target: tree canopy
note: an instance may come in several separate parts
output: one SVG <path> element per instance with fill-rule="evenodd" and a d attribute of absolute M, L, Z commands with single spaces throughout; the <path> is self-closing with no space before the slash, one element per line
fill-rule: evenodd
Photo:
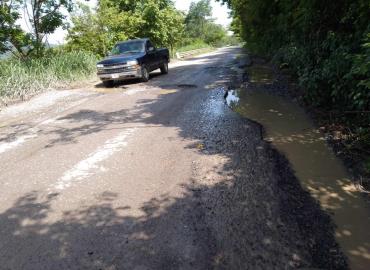
<path fill-rule="evenodd" d="M 214 23 L 211 17 L 212 13 L 212 8 L 210 4 L 210 0 L 201 0 L 197 2 L 192 2 L 187 14 L 176 9 L 173 2 L 169 0 L 143 0 L 139 1 L 129 0 L 100 0 L 96 11 L 90 9 L 82 4 L 72 13 L 72 21 L 73 27 L 69 28 L 68 41 L 68 47 L 72 49 L 83 49 L 90 50 L 99 55 L 105 55 L 108 51 L 117 41 L 122 40 L 147 37 L 151 39 L 155 45 L 169 47 L 173 54 L 176 47 L 193 43 L 200 40 L 205 43 L 212 45 L 219 45 L 225 40 L 227 33 L 223 26 Z M 99 42 L 95 42 L 91 40 L 99 40 Z"/>
<path fill-rule="evenodd" d="M 63 26 L 65 22 L 66 15 L 63 14 L 61 10 L 64 9 L 68 11 L 72 11 L 72 0 L 0 0 L 0 24 L 1 28 L 0 35 L 0 53 L 16 50 L 18 53 L 23 55 L 33 53 L 37 56 L 41 56 L 43 52 L 45 45 L 44 39 L 46 35 L 53 33 L 57 28 Z M 24 18 L 29 26 L 29 32 L 25 33 L 21 28 L 17 21 L 17 20 L 21 18 L 21 13 L 26 15 Z M 28 47 L 25 51 L 24 47 Z"/>
<path fill-rule="evenodd" d="M 129 39 L 144 37 L 149 37 L 157 46 L 168 46 L 173 49 L 181 38 L 184 28 L 184 15 L 180 11 L 176 10 L 172 1 L 166 0 L 147 0 L 137 1 L 125 0 L 119 1 L 105 0 L 101 0 L 95 13 L 86 5 L 80 4 L 78 9 L 72 15 L 72 19 L 73 27 L 69 29 L 68 40 L 68 46 L 71 48 L 80 48 L 90 50 L 99 55 L 105 55 L 110 48 L 118 41 Z"/>
<path fill-rule="evenodd" d="M 188 14 L 177 10 L 172 0 L 99 0 L 96 8 L 92 8 L 82 2 L 75 3 L 71 0 L 0 0 L 0 53 L 10 51 L 18 55 L 40 57 L 44 55 L 48 35 L 54 33 L 57 28 L 62 27 L 68 30 L 66 50 L 83 50 L 90 51 L 97 55 L 106 55 L 117 41 L 146 37 L 151 39 L 155 45 L 169 47 L 172 53 L 178 46 L 187 46 L 193 44 L 208 44 L 214 46 L 220 45 L 227 40 L 227 33 L 224 27 L 215 23 L 211 16 L 213 11 L 209 0 L 201 0 L 191 3 Z M 29 28 L 27 32 L 21 29 L 18 21 L 22 16 Z M 66 18 L 70 13 L 70 21 Z"/>
<path fill-rule="evenodd" d="M 196 39 L 200 39 L 204 41 L 209 44 L 216 45 L 218 42 L 223 40 L 227 35 L 227 33 L 223 26 L 214 23 L 214 21 L 211 16 L 212 16 L 212 8 L 209 0 L 201 0 L 197 2 L 191 2 L 187 15 L 185 19 L 186 28 L 186 32 L 187 38 L 191 40 Z"/>

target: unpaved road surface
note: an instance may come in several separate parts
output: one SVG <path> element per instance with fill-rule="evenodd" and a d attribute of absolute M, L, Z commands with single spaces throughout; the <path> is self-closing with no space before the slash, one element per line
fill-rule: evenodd
<path fill-rule="evenodd" d="M 7 108 L 0 113 L 0 269 L 196 269 L 294 269 L 310 267 L 345 270 L 346 264 L 333 237 L 333 229 L 329 218 L 300 186 L 287 164 L 286 160 L 261 139 L 261 127 L 254 122 L 241 118 L 227 107 L 224 100 L 224 88 L 236 80 L 234 67 L 238 65 L 239 48 L 224 48 L 215 52 L 172 64 L 168 76 L 154 75 L 149 83 L 129 82 L 108 90 L 99 85 L 87 85 L 85 89 L 48 92 L 27 102 Z"/>

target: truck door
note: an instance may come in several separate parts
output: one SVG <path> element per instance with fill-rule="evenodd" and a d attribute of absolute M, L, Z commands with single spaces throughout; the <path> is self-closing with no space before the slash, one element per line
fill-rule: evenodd
<path fill-rule="evenodd" d="M 147 41 L 146 48 L 147 49 L 148 63 L 150 69 L 153 70 L 157 68 L 158 68 L 158 60 L 159 62 L 158 56 L 156 52 L 156 49 L 153 44 L 149 41 Z"/>

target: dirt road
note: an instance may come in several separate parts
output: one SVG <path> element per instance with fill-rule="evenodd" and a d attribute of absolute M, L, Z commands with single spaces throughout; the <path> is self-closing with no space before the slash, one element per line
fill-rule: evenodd
<path fill-rule="evenodd" d="M 224 48 L 212 53 L 171 64 L 169 74 L 164 76 L 155 73 L 149 83 L 133 82 L 106 89 L 99 85 L 93 85 L 74 91 L 51 91 L 24 103 L 10 107 L 0 112 L 0 269 L 195 269 L 295 269 L 309 267 L 345 270 L 346 264 L 334 240 L 332 225 L 329 218 L 300 186 L 284 159 L 261 139 L 261 128 L 258 124 L 240 117 L 228 108 L 224 100 L 224 89 L 235 77 L 240 48 Z"/>

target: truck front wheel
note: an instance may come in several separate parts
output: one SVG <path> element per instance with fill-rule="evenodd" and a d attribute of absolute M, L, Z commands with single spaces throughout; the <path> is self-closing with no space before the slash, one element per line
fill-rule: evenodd
<path fill-rule="evenodd" d="M 143 82 L 148 82 L 149 80 L 149 73 L 148 69 L 144 66 L 144 68 L 143 66 L 141 71 L 142 75 L 142 78 L 141 78 Z"/>
<path fill-rule="evenodd" d="M 106 81 L 102 81 L 103 85 L 108 88 L 110 88 L 114 86 L 114 81 L 112 80 L 104 80 Z"/>
<path fill-rule="evenodd" d="M 168 74 L 168 63 L 166 62 L 162 64 L 160 68 L 162 74 Z"/>

